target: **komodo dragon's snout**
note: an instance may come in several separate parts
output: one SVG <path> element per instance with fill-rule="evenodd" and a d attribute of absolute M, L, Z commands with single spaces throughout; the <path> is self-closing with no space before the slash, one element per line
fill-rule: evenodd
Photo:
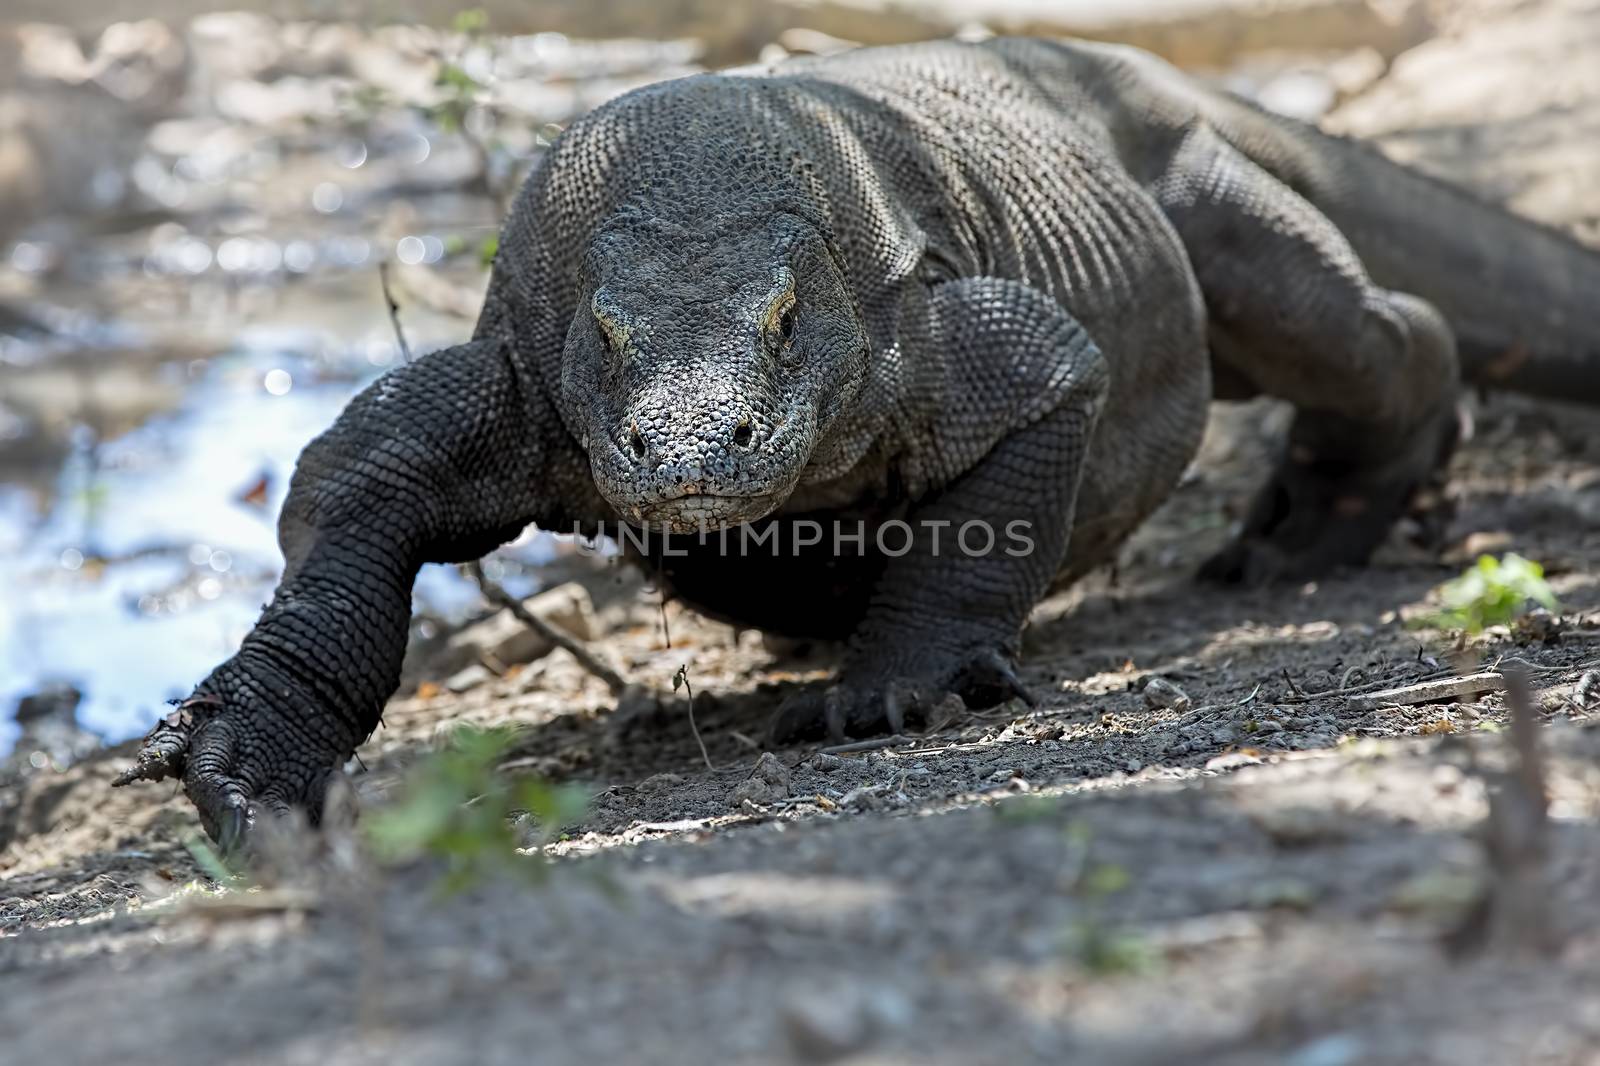
<path fill-rule="evenodd" d="M 578 425 L 598 490 L 624 519 L 678 532 L 724 528 L 764 517 L 782 505 L 862 382 L 869 346 L 861 320 L 825 234 L 795 215 L 778 211 L 756 216 L 731 217 L 694 232 L 628 213 L 598 231 L 585 259 L 583 296 L 566 340 L 563 396 Z"/>

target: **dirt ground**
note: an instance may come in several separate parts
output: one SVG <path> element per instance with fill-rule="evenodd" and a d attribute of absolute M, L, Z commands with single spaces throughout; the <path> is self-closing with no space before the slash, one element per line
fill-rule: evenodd
<path fill-rule="evenodd" d="M 441 900 L 428 866 L 377 871 L 337 837 L 292 877 L 252 892 L 211 893 L 182 843 L 197 821 L 170 788 L 108 789 L 131 746 L 0 792 L 0 1048 L 15 1062 L 912 1063 L 1600 1063 L 1600 744 L 1580 681 L 1599 661 L 1600 572 L 1600 414 L 1496 396 L 1472 401 L 1476 433 L 1453 462 L 1445 551 L 1423 552 L 1400 531 L 1370 568 L 1295 589 L 1224 593 L 1196 586 L 1188 575 L 1221 542 L 1263 470 L 1284 412 L 1267 403 L 1219 409 L 1193 476 L 1126 550 L 1118 567 L 1040 605 L 1025 639 L 1024 675 L 1044 704 L 957 714 L 897 746 L 831 755 L 795 747 L 757 764 L 765 718 L 790 688 L 827 677 L 828 650 L 798 659 L 660 600 L 625 570 L 574 564 L 606 630 L 599 647 L 632 678 L 665 690 L 681 665 L 696 689 L 695 718 L 715 769 L 705 768 L 682 702 L 627 713 L 563 651 L 460 696 L 432 691 L 393 702 L 352 783 L 370 809 L 459 722 L 521 725 L 512 767 L 590 786 L 592 811 L 549 851 L 550 877 L 538 887 L 507 879 Z M 1335 126 L 1386 136 L 1405 157 L 1591 235 L 1600 224 L 1600 182 L 1571 179 L 1600 171 L 1599 118 L 1600 8 L 1591 3 L 1478 3 L 1335 114 Z M 1509 751 L 1504 700 L 1495 693 L 1418 707 L 1364 706 L 1358 696 L 1451 670 L 1447 641 L 1404 620 L 1480 550 L 1513 550 L 1546 564 L 1569 634 L 1543 642 L 1494 631 L 1465 650 L 1474 665 L 1520 660 L 1532 670 L 1550 779 L 1549 857 L 1521 923 L 1472 951 L 1474 905 L 1497 894 L 1508 867 L 1480 832 Z M 1155 676 L 1182 687 L 1188 706 L 1163 706 L 1138 689 Z"/>

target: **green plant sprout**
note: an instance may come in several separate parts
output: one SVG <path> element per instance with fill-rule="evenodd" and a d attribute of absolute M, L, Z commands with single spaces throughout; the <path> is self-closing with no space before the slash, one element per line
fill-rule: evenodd
<path fill-rule="evenodd" d="M 197 834 L 193 834 L 183 839 L 183 845 L 191 857 L 207 878 L 221 886 L 248 887 L 249 882 L 242 871 L 234 867 L 209 841 Z"/>
<path fill-rule="evenodd" d="M 1080 902 L 1081 913 L 1066 929 L 1066 950 L 1086 971 L 1103 976 L 1146 973 L 1156 969 L 1159 959 L 1152 945 L 1135 931 L 1121 927 L 1109 920 L 1105 912 L 1110 899 L 1132 886 L 1132 876 L 1126 868 L 1112 863 L 1090 863 L 1091 829 L 1085 823 L 1073 822 L 1066 827 L 1068 846 L 1067 862 L 1069 890 Z"/>
<path fill-rule="evenodd" d="M 1559 609 L 1558 601 L 1545 579 L 1543 566 L 1514 553 L 1507 553 L 1499 560 L 1487 555 L 1480 556 L 1475 565 L 1439 588 L 1440 610 L 1413 620 L 1413 625 L 1459 630 L 1474 636 L 1490 626 L 1509 624 L 1535 604 L 1554 611 Z"/>
<path fill-rule="evenodd" d="M 511 729 L 457 729 L 448 746 L 423 762 L 411 775 L 398 801 L 363 820 L 364 831 L 378 859 L 395 865 L 423 858 L 443 859 L 447 868 L 440 888 L 447 893 L 468 889 L 494 873 L 508 872 L 538 881 L 547 872 L 543 864 L 517 857 L 520 834 L 511 822 L 516 812 L 527 812 L 539 828 L 538 847 L 551 842 L 565 825 L 581 819 L 587 807 L 587 792 L 574 785 L 556 785 L 536 777 L 510 777 L 496 769 L 514 739 Z"/>

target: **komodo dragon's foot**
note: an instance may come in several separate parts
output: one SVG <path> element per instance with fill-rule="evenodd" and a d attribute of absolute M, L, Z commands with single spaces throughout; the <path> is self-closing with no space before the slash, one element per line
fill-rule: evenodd
<path fill-rule="evenodd" d="M 221 665 L 195 694 L 155 725 L 136 754 L 134 764 L 115 779 L 113 786 L 177 777 L 196 808 L 203 826 L 225 855 L 252 848 L 258 820 L 283 818 L 299 808 L 315 823 L 321 815 L 325 793 L 354 744 L 333 715 L 321 720 L 306 713 L 314 696 L 283 676 L 249 672 L 236 658 Z"/>
<path fill-rule="evenodd" d="M 846 668 L 839 681 L 820 692 L 814 689 L 789 697 L 774 715 L 768 731 L 775 744 L 828 737 L 836 743 L 854 737 L 903 732 L 908 722 L 925 725 L 932 710 L 950 693 L 958 695 L 969 708 L 991 707 L 1014 697 L 1033 705 L 1036 700 L 1019 679 L 1010 657 L 997 649 L 972 653 L 951 670 L 951 659 L 934 660 L 931 656 L 917 656 L 921 663 L 911 664 L 899 659 L 890 669 Z"/>
<path fill-rule="evenodd" d="M 1359 427 L 1325 417 L 1299 417 L 1285 457 L 1254 501 L 1238 538 L 1201 566 L 1198 576 L 1202 581 L 1239 585 L 1260 585 L 1277 581 L 1303 581 L 1323 576 L 1338 567 L 1363 564 L 1384 541 L 1389 531 L 1425 489 L 1437 487 L 1460 435 L 1460 423 L 1453 405 L 1398 442 L 1378 434 L 1358 444 Z"/>

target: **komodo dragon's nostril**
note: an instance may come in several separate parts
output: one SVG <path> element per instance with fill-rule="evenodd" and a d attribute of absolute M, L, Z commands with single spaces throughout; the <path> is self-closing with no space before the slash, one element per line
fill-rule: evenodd
<path fill-rule="evenodd" d="M 636 458 L 643 460 L 647 453 L 647 445 L 636 423 L 632 423 L 629 440 L 629 444 Z"/>
<path fill-rule="evenodd" d="M 749 419 L 744 417 L 738 424 L 732 436 L 732 440 L 735 446 L 742 448 L 748 446 L 752 438 L 753 428 Z"/>

